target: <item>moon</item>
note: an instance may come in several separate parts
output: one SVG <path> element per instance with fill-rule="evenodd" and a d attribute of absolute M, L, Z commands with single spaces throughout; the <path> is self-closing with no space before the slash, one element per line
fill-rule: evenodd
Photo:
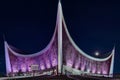
<path fill-rule="evenodd" d="M 98 56 L 99 56 L 99 52 L 95 52 L 95 55 Z"/>

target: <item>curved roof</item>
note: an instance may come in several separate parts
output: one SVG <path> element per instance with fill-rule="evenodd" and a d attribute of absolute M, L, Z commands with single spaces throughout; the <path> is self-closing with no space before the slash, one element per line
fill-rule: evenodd
<path fill-rule="evenodd" d="M 101 58 L 96 58 L 89 55 L 82 51 L 75 43 L 71 37 L 68 31 L 64 18 L 62 11 L 62 9 L 61 4 L 60 4 L 62 16 L 63 24 L 65 26 L 63 26 L 65 29 L 65 31 L 71 43 L 76 50 L 81 54 L 90 59 L 97 61 L 105 61 L 111 58 L 112 56 L 113 54 L 114 56 L 114 48 L 112 52 L 108 57 L 100 59 Z"/>
<path fill-rule="evenodd" d="M 57 30 L 57 27 L 55 28 L 53 36 L 49 43 L 45 48 L 40 51 L 32 54 L 27 54 L 28 55 L 20 54 L 20 52 L 22 53 L 23 52 L 9 45 L 6 40 L 5 43 L 6 46 L 13 54 L 17 56 L 21 56 L 21 57 L 34 57 L 35 56 L 41 55 L 42 53 L 46 52 L 47 50 L 50 49 L 51 45 L 54 42 L 55 36 Z M 24 52 L 23 53 L 24 53 Z"/>

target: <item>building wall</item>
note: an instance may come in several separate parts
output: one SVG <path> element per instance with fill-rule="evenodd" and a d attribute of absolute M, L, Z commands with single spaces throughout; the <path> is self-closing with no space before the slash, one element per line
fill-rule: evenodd
<path fill-rule="evenodd" d="M 57 58 L 58 53 L 57 55 L 58 51 L 57 39 L 57 35 L 55 32 L 55 35 L 52 41 L 51 42 L 45 50 L 41 52 L 41 51 L 37 53 L 29 55 L 22 55 L 22 53 L 18 53 L 17 51 L 12 48 L 11 47 L 11 46 L 7 44 L 7 42 L 5 42 L 6 44 L 5 45 L 6 51 L 5 49 L 6 56 L 6 67 L 7 74 L 21 71 L 24 72 L 31 71 L 31 66 L 34 65 L 38 65 L 39 68 L 37 69 L 41 71 L 42 70 L 49 69 L 54 67 L 57 66 L 58 62 L 57 64 L 58 60 L 57 62 L 58 59 Z M 7 64 L 7 63 L 9 63 L 11 64 Z"/>
<path fill-rule="evenodd" d="M 63 65 L 66 66 L 70 67 L 74 69 L 79 70 L 83 72 L 91 73 L 96 74 L 102 74 L 106 75 L 110 73 L 111 63 L 112 65 L 111 61 L 112 63 L 112 53 L 107 57 L 109 58 L 103 59 L 105 60 L 96 58 L 94 60 L 93 56 L 91 59 L 91 55 L 89 58 L 89 55 L 87 56 L 88 55 L 82 52 L 79 51 L 81 51 L 79 47 L 79 49 L 76 49 L 76 45 L 71 41 L 72 39 L 69 34 L 66 27 L 64 20 L 63 19 L 63 24 L 62 28 L 63 26 L 62 32 L 63 36 L 62 34 L 63 39 L 62 37 L 63 41 L 63 45 L 62 43 L 63 49 L 62 47 L 63 51 L 62 49 L 63 53 Z"/>

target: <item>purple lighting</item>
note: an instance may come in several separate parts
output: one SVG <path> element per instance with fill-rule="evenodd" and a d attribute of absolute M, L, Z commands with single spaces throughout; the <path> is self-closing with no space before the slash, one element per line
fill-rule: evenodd
<path fill-rule="evenodd" d="M 106 63 L 104 61 L 102 68 L 102 74 L 107 74 L 108 72 L 108 68 Z"/>
<path fill-rule="evenodd" d="M 107 74 L 107 68 L 104 66 L 103 65 L 102 72 L 103 74 Z"/>
<path fill-rule="evenodd" d="M 44 52 L 43 51 L 44 55 L 42 55 L 34 56 L 37 54 L 32 54 L 34 55 L 30 57 L 26 56 L 26 57 L 20 55 L 22 54 L 17 54 L 16 52 L 17 56 L 8 49 L 10 57 L 10 62 L 12 66 L 10 68 L 13 70 L 8 72 L 18 72 L 20 70 L 23 72 L 30 71 L 34 70 L 30 68 L 33 68 L 30 66 L 37 65 L 38 65 L 38 69 L 41 70 L 43 70 L 47 68 L 48 69 L 57 65 L 57 50 L 54 45 L 52 45 L 49 50 L 48 50 Z"/>
<path fill-rule="evenodd" d="M 80 64 L 80 60 L 79 56 L 77 60 L 76 58 L 76 61 L 75 68 L 78 69 Z"/>
<path fill-rule="evenodd" d="M 92 73 L 95 73 L 96 72 L 96 68 L 94 64 L 92 67 Z"/>
<path fill-rule="evenodd" d="M 22 72 L 26 72 L 26 67 L 23 67 L 21 68 Z"/>
<path fill-rule="evenodd" d="M 102 72 L 98 71 L 96 72 L 99 74 Z"/>
<path fill-rule="evenodd" d="M 49 59 L 50 58 L 46 59 L 46 67 L 49 68 L 50 68 L 50 63 Z"/>
<path fill-rule="evenodd" d="M 50 68 L 50 63 L 48 63 L 50 62 L 46 63 L 47 68 Z"/>
<path fill-rule="evenodd" d="M 97 73 L 100 74 L 101 74 L 101 70 L 100 66 L 97 70 Z"/>
<path fill-rule="evenodd" d="M 29 65 L 28 70 L 29 71 L 31 71 L 31 67 Z"/>
<path fill-rule="evenodd" d="M 94 69 L 93 68 L 92 73 L 95 73 L 96 70 Z"/>
<path fill-rule="evenodd" d="M 54 58 L 53 57 L 52 64 L 53 67 L 57 65 L 57 60 Z"/>
<path fill-rule="evenodd" d="M 18 71 L 14 66 L 13 68 L 13 72 L 18 72 Z"/>
<path fill-rule="evenodd" d="M 81 70 L 84 71 L 85 67 L 85 61 L 82 61 L 81 64 Z"/>
<path fill-rule="evenodd" d="M 26 72 L 26 65 L 24 64 L 20 66 L 22 67 L 21 68 L 22 72 Z"/>
<path fill-rule="evenodd" d="M 76 64 L 75 67 L 77 70 L 79 68 L 79 64 Z"/>
<path fill-rule="evenodd" d="M 67 62 L 67 66 L 68 66 L 72 67 L 73 63 L 72 60 L 68 60 Z"/>
<path fill-rule="evenodd" d="M 45 68 L 45 66 L 43 65 L 41 65 L 41 70 L 44 70 Z"/>
<path fill-rule="evenodd" d="M 103 74 L 107 74 L 107 72 L 105 70 L 101 72 L 103 72 Z"/>
<path fill-rule="evenodd" d="M 85 67 L 86 66 L 81 66 L 81 70 L 84 71 Z"/>

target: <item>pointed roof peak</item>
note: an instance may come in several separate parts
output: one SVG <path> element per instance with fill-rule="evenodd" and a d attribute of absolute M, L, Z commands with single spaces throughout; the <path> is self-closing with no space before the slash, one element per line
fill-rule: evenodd
<path fill-rule="evenodd" d="M 3 34 L 3 40 L 6 41 L 5 34 Z"/>
<path fill-rule="evenodd" d="M 113 50 L 115 51 L 115 46 L 114 44 Z"/>
<path fill-rule="evenodd" d="M 115 52 L 115 45 L 114 45 L 112 50 L 112 54 L 116 53 Z"/>
<path fill-rule="evenodd" d="M 61 1 L 62 0 L 59 0 L 59 4 Z"/>
<path fill-rule="evenodd" d="M 58 5 L 58 13 L 62 14 L 62 9 L 61 0 L 59 0 Z"/>
<path fill-rule="evenodd" d="M 59 0 L 58 3 L 59 6 L 61 6 L 61 0 Z"/>
<path fill-rule="evenodd" d="M 58 4 L 61 5 L 61 0 L 59 0 Z"/>

